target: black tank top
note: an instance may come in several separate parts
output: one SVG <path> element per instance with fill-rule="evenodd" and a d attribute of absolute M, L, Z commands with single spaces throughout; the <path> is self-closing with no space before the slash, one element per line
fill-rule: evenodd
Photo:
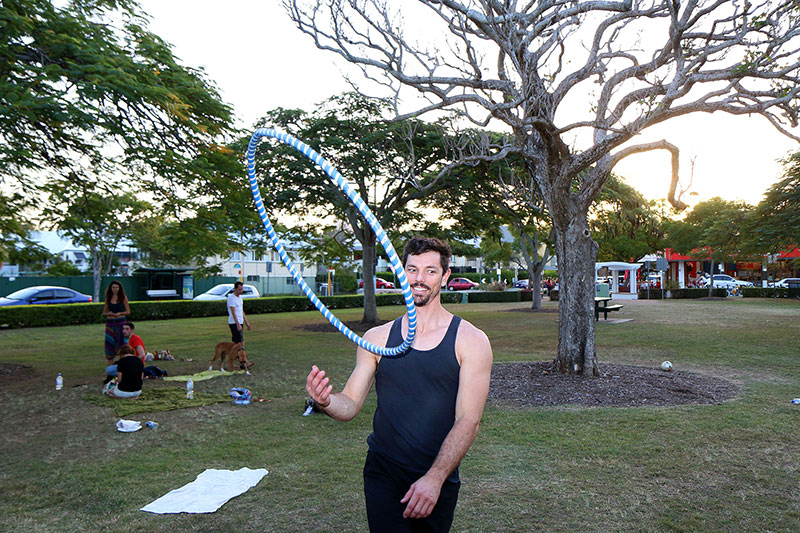
<path fill-rule="evenodd" d="M 367 439 L 370 450 L 386 457 L 411 471 L 425 473 L 433 463 L 446 436 L 453 427 L 460 369 L 455 350 L 456 337 L 461 318 L 454 316 L 441 343 L 432 350 L 422 351 L 412 348 L 400 357 L 381 357 L 376 375 L 377 406 L 373 421 L 373 432 Z M 402 343 L 402 317 L 396 320 L 391 329 L 387 346 L 396 346 Z M 447 477 L 449 481 L 459 482 L 458 468 Z"/>

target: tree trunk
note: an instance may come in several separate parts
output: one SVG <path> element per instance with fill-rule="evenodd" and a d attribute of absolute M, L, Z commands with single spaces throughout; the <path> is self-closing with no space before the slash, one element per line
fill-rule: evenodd
<path fill-rule="evenodd" d="M 542 309 L 541 281 L 544 264 L 544 261 L 538 261 L 532 269 L 529 265 L 528 273 L 529 275 L 529 283 L 528 288 L 532 290 L 532 302 L 531 309 Z"/>
<path fill-rule="evenodd" d="M 528 276 L 528 289 L 533 291 L 531 309 L 541 309 L 542 305 L 541 294 L 541 278 L 545 262 L 545 258 L 540 258 L 538 252 L 538 239 L 535 235 L 531 236 L 527 235 L 522 227 L 517 227 L 520 235 L 520 244 L 523 256 L 527 266 Z"/>
<path fill-rule="evenodd" d="M 712 258 L 710 262 L 709 284 L 709 288 L 708 297 L 712 297 L 714 288 L 713 279 L 715 262 Z"/>
<path fill-rule="evenodd" d="M 375 294 L 375 282 L 374 284 L 375 272 L 376 244 L 375 235 L 371 228 L 365 224 L 364 233 L 364 239 L 362 243 L 363 257 L 362 255 L 364 313 L 361 321 L 365 323 L 374 324 L 378 322 L 378 318 Z"/>
<path fill-rule="evenodd" d="M 90 250 L 92 257 L 93 283 L 93 302 L 100 302 L 100 289 L 102 274 L 102 259 L 99 250 Z"/>
<path fill-rule="evenodd" d="M 594 266 L 599 246 L 591 237 L 586 216 L 576 216 L 568 217 L 564 226 L 555 225 L 559 278 L 559 334 L 558 353 L 554 363 L 559 372 L 572 374 L 599 375 L 596 356 L 594 317 L 594 285 L 595 275 Z"/>

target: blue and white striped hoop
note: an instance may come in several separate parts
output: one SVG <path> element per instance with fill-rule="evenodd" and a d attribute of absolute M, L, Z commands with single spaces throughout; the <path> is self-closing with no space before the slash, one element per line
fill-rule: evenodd
<path fill-rule="evenodd" d="M 336 169 L 316 151 L 298 139 L 286 133 L 270 128 L 260 128 L 255 131 L 250 140 L 246 154 L 247 162 L 247 171 L 251 189 L 257 211 L 276 251 L 303 292 L 330 323 L 349 339 L 365 349 L 378 355 L 390 357 L 402 354 L 412 345 L 416 331 L 416 311 L 410 286 L 399 258 L 385 232 L 367 205 Z M 260 137 L 271 137 L 291 146 L 301 152 L 323 170 L 340 190 L 344 192 L 359 211 L 375 233 L 378 241 L 387 253 L 390 266 L 400 284 L 406 304 L 409 324 L 407 337 L 401 345 L 391 348 L 378 346 L 365 340 L 348 328 L 338 319 L 331 312 L 319 299 L 298 273 L 280 241 L 266 213 L 255 174 L 255 152 Z"/>

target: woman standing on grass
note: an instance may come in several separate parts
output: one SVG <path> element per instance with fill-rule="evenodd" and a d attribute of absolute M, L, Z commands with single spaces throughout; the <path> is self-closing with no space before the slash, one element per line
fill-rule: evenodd
<path fill-rule="evenodd" d="M 105 355 L 109 365 L 113 364 L 114 358 L 121 348 L 125 343 L 122 327 L 130 313 L 129 303 L 122 285 L 119 281 L 112 281 L 108 286 L 105 293 L 105 301 L 103 314 L 106 318 L 105 339 Z"/>

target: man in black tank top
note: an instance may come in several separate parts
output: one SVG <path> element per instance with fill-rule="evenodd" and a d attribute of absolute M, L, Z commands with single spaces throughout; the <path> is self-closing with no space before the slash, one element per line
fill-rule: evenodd
<path fill-rule="evenodd" d="M 396 358 L 378 356 L 358 347 L 356 367 L 340 393 L 334 393 L 325 372 L 314 365 L 307 378 L 306 389 L 321 410 L 336 420 L 347 421 L 358 415 L 374 382 L 376 386 L 377 406 L 373 421 L 373 432 L 367 439 L 369 449 L 364 469 L 364 487 L 370 531 L 449 531 L 452 522 L 460 484 L 458 467 L 477 434 L 489 387 L 492 359 L 491 345 L 485 334 L 467 321 L 453 315 L 442 307 L 439 293 L 449 278 L 450 246 L 436 239 L 415 237 L 408 242 L 403 253 L 403 263 L 415 301 L 418 320 L 416 337 L 411 349 Z M 408 318 L 404 315 L 393 322 L 371 329 L 363 338 L 379 346 L 398 346 L 408 332 Z"/>

